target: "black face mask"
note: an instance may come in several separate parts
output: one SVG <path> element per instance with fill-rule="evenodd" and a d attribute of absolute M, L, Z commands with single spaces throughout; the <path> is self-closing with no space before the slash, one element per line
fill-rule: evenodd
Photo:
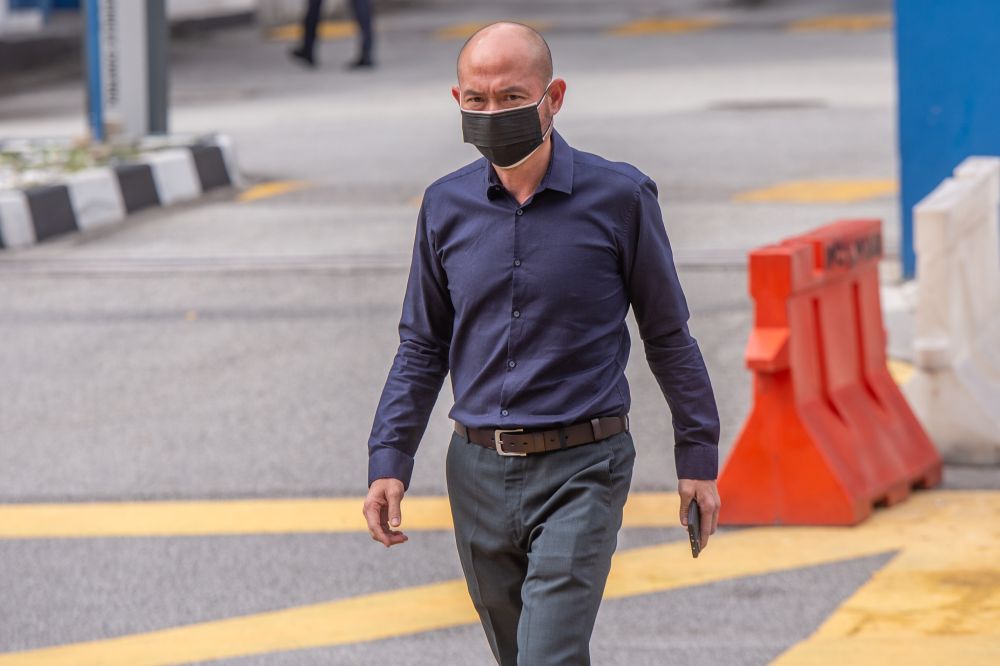
<path fill-rule="evenodd" d="M 548 93 L 548 87 L 540 100 L 532 104 L 516 108 L 492 112 L 471 111 L 461 108 L 463 136 L 464 142 L 472 144 L 495 166 L 505 168 L 515 166 L 527 159 L 544 142 L 545 134 L 542 130 L 537 109 Z"/>

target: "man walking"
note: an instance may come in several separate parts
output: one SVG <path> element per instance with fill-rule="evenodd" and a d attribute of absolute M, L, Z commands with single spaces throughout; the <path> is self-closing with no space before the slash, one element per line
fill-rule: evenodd
<path fill-rule="evenodd" d="M 360 48 L 358 57 L 346 65 L 350 69 L 374 68 L 373 50 L 374 46 L 373 14 L 370 0 L 351 0 L 350 4 L 354 18 L 360 34 Z M 323 0 L 308 0 L 306 12 L 303 19 L 302 28 L 302 41 L 300 46 L 290 51 L 290 55 L 309 67 L 316 67 L 315 50 L 315 44 L 322 10 Z"/>
<path fill-rule="evenodd" d="M 688 309 L 675 270 L 653 182 L 635 168 L 575 150 L 552 128 L 564 100 L 567 83 L 552 76 L 551 54 L 542 36 L 527 26 L 503 22 L 481 29 L 464 45 L 458 60 L 458 85 L 451 90 L 460 108 L 464 138 L 485 156 L 429 186 L 421 208 L 399 330 L 400 342 L 376 413 L 369 443 L 369 492 L 363 508 L 372 538 L 389 547 L 408 540 L 401 530 L 401 502 L 410 479 L 415 453 L 445 377 L 450 369 L 455 402 L 449 416 L 456 422 L 447 457 L 447 482 L 461 564 L 489 643 L 499 665 L 589 665 L 589 642 L 608 573 L 631 480 L 635 452 L 628 425 L 629 389 L 624 373 L 631 343 L 624 318 L 633 307 L 649 364 L 672 411 L 682 524 L 693 497 L 700 503 L 703 546 L 715 530 L 720 503 L 716 489 L 718 417 L 710 382 L 699 348 L 687 329 Z"/>

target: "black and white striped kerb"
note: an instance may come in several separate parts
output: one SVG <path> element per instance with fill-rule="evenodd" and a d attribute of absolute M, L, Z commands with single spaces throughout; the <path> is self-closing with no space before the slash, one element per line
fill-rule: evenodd
<path fill-rule="evenodd" d="M 131 213 L 148 207 L 161 205 L 160 199 L 155 184 L 152 167 L 147 164 L 129 164 L 116 167 L 115 171 L 127 213 Z"/>
<path fill-rule="evenodd" d="M 52 185 L 26 189 L 25 194 L 33 223 L 36 242 L 52 237 L 78 230 L 76 215 L 71 202 L 68 187 L 64 185 Z"/>
<path fill-rule="evenodd" d="M 219 187 L 232 185 L 222 150 L 218 145 L 193 145 L 191 149 L 194 159 L 200 183 L 203 190 Z"/>
<path fill-rule="evenodd" d="M 203 142 L 183 148 L 174 148 L 155 151 L 142 155 L 138 162 L 108 168 L 94 169 L 67 176 L 63 183 L 16 190 L 0 191 L 0 248 L 25 247 L 62 234 L 121 222 L 126 216 L 142 209 L 191 200 L 212 189 L 237 185 L 239 178 L 228 137 L 218 136 L 215 142 Z"/>

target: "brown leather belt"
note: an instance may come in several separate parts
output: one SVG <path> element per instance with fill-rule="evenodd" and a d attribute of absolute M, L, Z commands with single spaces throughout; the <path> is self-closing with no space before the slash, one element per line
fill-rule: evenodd
<path fill-rule="evenodd" d="M 524 456 L 528 454 L 558 450 L 591 443 L 629 430 L 628 415 L 621 416 L 596 418 L 564 427 L 545 430 L 527 431 L 523 429 L 486 429 L 468 428 L 459 422 L 455 421 L 455 431 L 470 442 L 488 448 L 494 449 L 502 456 Z"/>

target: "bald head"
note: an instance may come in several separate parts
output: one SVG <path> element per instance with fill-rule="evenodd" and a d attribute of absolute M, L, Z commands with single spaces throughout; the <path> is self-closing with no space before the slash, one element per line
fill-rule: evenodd
<path fill-rule="evenodd" d="M 497 22 L 484 27 L 473 34 L 465 43 L 458 56 L 457 69 L 459 84 L 469 74 L 493 74 L 502 70 L 518 69 L 539 80 L 543 87 L 551 80 L 553 73 L 551 52 L 547 43 L 539 32 L 524 24 L 513 22 Z"/>

